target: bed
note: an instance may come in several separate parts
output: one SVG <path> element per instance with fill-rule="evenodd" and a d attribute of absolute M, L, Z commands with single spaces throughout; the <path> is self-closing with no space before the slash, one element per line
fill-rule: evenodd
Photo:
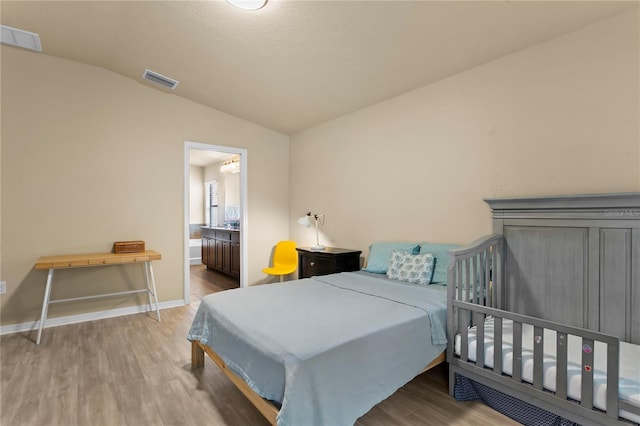
<path fill-rule="evenodd" d="M 640 261 L 640 193 L 486 199 L 492 210 L 494 234 L 481 238 L 469 246 L 451 251 L 447 293 L 448 315 L 447 321 L 450 394 L 460 400 L 478 398 L 524 424 L 540 424 L 542 415 L 549 424 L 619 424 L 640 422 Z"/>
<path fill-rule="evenodd" d="M 203 367 L 206 353 L 271 423 L 281 425 L 349 425 L 423 371 L 444 362 L 446 343 L 446 285 L 418 285 L 387 278 L 385 273 L 358 271 L 308 278 L 287 282 L 225 291 L 204 297 L 192 323 L 188 338 L 192 343 L 192 367 Z"/>

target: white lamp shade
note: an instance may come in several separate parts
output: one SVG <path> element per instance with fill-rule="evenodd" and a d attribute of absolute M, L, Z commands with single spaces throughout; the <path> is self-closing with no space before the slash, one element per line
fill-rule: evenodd
<path fill-rule="evenodd" d="M 299 224 L 305 227 L 311 227 L 310 216 L 308 215 L 304 215 L 306 216 L 301 217 L 297 220 L 298 224 Z"/>

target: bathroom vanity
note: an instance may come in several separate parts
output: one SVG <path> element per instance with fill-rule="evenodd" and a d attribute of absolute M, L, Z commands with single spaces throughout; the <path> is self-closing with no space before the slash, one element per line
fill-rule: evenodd
<path fill-rule="evenodd" d="M 202 236 L 202 262 L 208 269 L 212 269 L 223 273 L 239 280 L 240 276 L 240 230 L 221 227 L 209 227 L 201 226 Z"/>

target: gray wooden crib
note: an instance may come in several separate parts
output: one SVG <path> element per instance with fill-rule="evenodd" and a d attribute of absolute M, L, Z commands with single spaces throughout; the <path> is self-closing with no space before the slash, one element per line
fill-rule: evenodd
<path fill-rule="evenodd" d="M 640 358 L 633 359 L 640 351 L 640 197 L 640 193 L 485 199 L 492 210 L 494 234 L 452 252 L 448 276 L 448 341 L 447 358 L 450 368 L 450 392 L 453 396 L 456 375 L 460 375 L 580 424 L 618 424 L 623 421 L 639 422 L 640 406 L 637 402 L 640 391 Z M 621 369 L 635 377 L 627 377 L 633 401 L 619 396 Z"/>

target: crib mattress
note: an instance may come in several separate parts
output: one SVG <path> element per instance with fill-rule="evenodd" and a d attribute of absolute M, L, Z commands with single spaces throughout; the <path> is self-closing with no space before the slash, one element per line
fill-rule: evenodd
<path fill-rule="evenodd" d="M 640 406 L 640 346 L 620 341 L 619 392 L 619 399 L 635 404 Z M 581 401 L 581 367 L 582 347 L 581 338 L 569 334 L 568 338 L 567 383 L 567 395 L 574 400 Z M 594 355 L 594 373 L 593 406 L 602 410 L 606 410 L 606 370 L 607 362 L 606 345 L 601 342 L 595 342 Z M 545 329 L 544 336 L 544 358 L 543 387 L 550 391 L 555 391 L 556 385 L 556 334 L 554 330 Z M 522 378 L 530 384 L 533 380 L 533 325 L 523 324 L 522 331 Z M 504 319 L 503 324 L 503 343 L 502 347 L 503 361 L 503 373 L 511 375 L 513 371 L 513 321 Z M 491 316 L 485 322 L 485 366 L 493 369 L 494 340 L 494 320 Z M 474 362 L 476 358 L 476 328 L 472 327 L 469 331 L 468 338 L 468 359 Z M 640 424 L 640 416 L 620 409 L 620 417 Z M 455 353 L 460 356 L 461 348 L 461 338 L 458 334 L 455 339 Z"/>

